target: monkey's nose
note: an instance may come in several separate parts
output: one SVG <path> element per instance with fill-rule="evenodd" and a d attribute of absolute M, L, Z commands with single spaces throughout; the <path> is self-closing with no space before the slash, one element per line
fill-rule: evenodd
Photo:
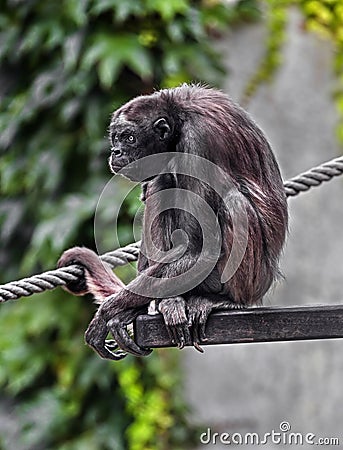
<path fill-rule="evenodd" d="M 121 150 L 112 148 L 111 151 L 112 149 L 112 154 L 117 157 L 123 156 L 122 155 L 122 154 Z"/>

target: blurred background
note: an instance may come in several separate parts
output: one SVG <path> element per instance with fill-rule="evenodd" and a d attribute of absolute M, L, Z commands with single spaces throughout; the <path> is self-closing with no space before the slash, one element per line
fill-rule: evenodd
<path fill-rule="evenodd" d="M 155 88 L 175 86 L 183 82 L 200 81 L 222 88 L 251 113 L 270 139 L 285 179 L 341 154 L 343 139 L 343 0 L 201 0 L 67 0 L 59 2 L 48 0 L 0 0 L 0 284 L 53 268 L 62 251 L 76 244 L 95 248 L 93 224 L 95 208 L 101 192 L 111 176 L 106 161 L 110 149 L 106 134 L 111 112 L 134 95 L 151 92 Z M 90 299 L 71 297 L 59 289 L 0 306 L 0 450 L 170 450 L 203 448 L 198 436 L 210 426 L 213 432 L 279 432 L 279 423 L 288 420 L 294 432 L 313 433 L 320 437 L 339 437 L 343 446 L 342 341 L 331 341 L 208 347 L 204 356 L 192 350 L 161 350 L 144 359 L 129 357 L 119 363 L 104 361 L 83 344 L 83 333 L 95 309 Z M 266 305 L 325 304 L 341 302 L 343 273 L 342 255 L 343 181 L 339 179 L 290 201 L 290 233 L 281 266 L 286 278 L 267 296 Z M 133 241 L 132 220 L 139 206 L 139 191 L 131 192 L 121 209 L 118 231 L 121 246 Z M 102 230 L 103 251 L 115 248 L 112 228 Z M 132 267 L 118 269 L 118 274 L 127 282 L 132 276 Z M 109 212 L 117 206 L 113 197 L 105 207 Z M 206 448 L 228 448 L 220 444 Z"/>

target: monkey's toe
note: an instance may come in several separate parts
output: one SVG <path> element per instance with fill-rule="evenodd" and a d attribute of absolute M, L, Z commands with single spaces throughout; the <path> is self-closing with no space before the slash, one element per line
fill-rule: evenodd
<path fill-rule="evenodd" d="M 183 349 L 185 345 L 190 343 L 191 342 L 191 338 L 187 322 L 184 323 L 175 325 L 175 324 L 171 325 L 166 323 L 166 327 L 173 344 L 176 345 L 179 349 Z"/>
<path fill-rule="evenodd" d="M 185 348 L 183 347 L 191 342 L 191 341 L 186 312 L 186 307 L 185 300 L 181 297 L 174 297 L 161 300 L 158 306 L 159 311 L 162 313 L 167 330 L 173 344 L 177 346 L 180 349 Z"/>
<path fill-rule="evenodd" d="M 188 317 L 188 323 L 191 333 L 192 340 L 194 348 L 203 354 L 204 351 L 200 345 L 202 343 L 204 343 L 208 340 L 206 334 L 206 326 L 208 318 L 213 308 L 213 302 L 206 298 L 194 296 L 195 297 L 190 297 L 187 303 Z"/>
<path fill-rule="evenodd" d="M 200 346 L 198 342 L 193 341 L 193 346 L 198 352 L 203 353 L 204 353 L 204 349 Z"/>
<path fill-rule="evenodd" d="M 202 325 L 200 325 L 198 321 L 193 319 L 189 319 L 189 328 L 191 336 L 191 341 L 192 343 L 194 348 L 201 353 L 205 353 L 203 349 L 200 345 L 201 342 L 205 342 L 206 340 L 206 336 L 200 331 L 202 327 Z"/>

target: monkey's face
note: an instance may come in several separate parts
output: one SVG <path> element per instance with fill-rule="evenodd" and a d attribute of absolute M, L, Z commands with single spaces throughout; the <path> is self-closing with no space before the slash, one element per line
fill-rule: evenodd
<path fill-rule="evenodd" d="M 110 169 L 114 173 L 116 173 L 129 164 L 137 159 L 141 145 L 141 141 L 139 129 L 136 123 L 128 121 L 123 117 L 119 117 L 114 121 L 112 121 L 110 129 L 111 153 L 109 160 Z"/>
<path fill-rule="evenodd" d="M 110 128 L 111 154 L 109 160 L 109 164 L 112 172 L 116 173 L 128 165 L 146 156 L 170 150 L 170 144 L 172 140 L 172 125 L 168 117 L 147 117 L 146 115 L 129 120 L 125 113 L 121 113 L 114 117 L 111 123 Z M 125 173 L 126 176 L 130 176 Z"/>

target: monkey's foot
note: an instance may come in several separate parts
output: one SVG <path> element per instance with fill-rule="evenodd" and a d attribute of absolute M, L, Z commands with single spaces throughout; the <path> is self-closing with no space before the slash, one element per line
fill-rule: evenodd
<path fill-rule="evenodd" d="M 105 359 L 116 360 L 121 360 L 127 356 L 126 352 L 122 351 L 116 341 L 112 340 L 105 341 L 108 331 L 106 324 L 99 314 L 97 313 L 89 325 L 85 333 L 85 343 L 95 350 L 101 357 Z"/>
<path fill-rule="evenodd" d="M 192 342 L 195 349 L 202 353 L 204 352 L 203 348 L 200 345 L 201 342 L 207 342 L 206 331 L 206 325 L 208 317 L 214 307 L 214 302 L 210 299 L 204 297 L 196 296 L 191 296 L 187 301 L 188 321 L 188 325 L 191 331 Z"/>
<path fill-rule="evenodd" d="M 171 298 L 168 298 L 161 300 L 158 306 L 159 311 L 162 313 L 167 330 L 174 345 L 175 343 L 179 349 L 183 348 L 187 342 L 190 342 L 190 334 L 189 330 L 187 317 L 186 312 L 186 305 L 185 300 L 181 297 L 175 297 Z"/>

